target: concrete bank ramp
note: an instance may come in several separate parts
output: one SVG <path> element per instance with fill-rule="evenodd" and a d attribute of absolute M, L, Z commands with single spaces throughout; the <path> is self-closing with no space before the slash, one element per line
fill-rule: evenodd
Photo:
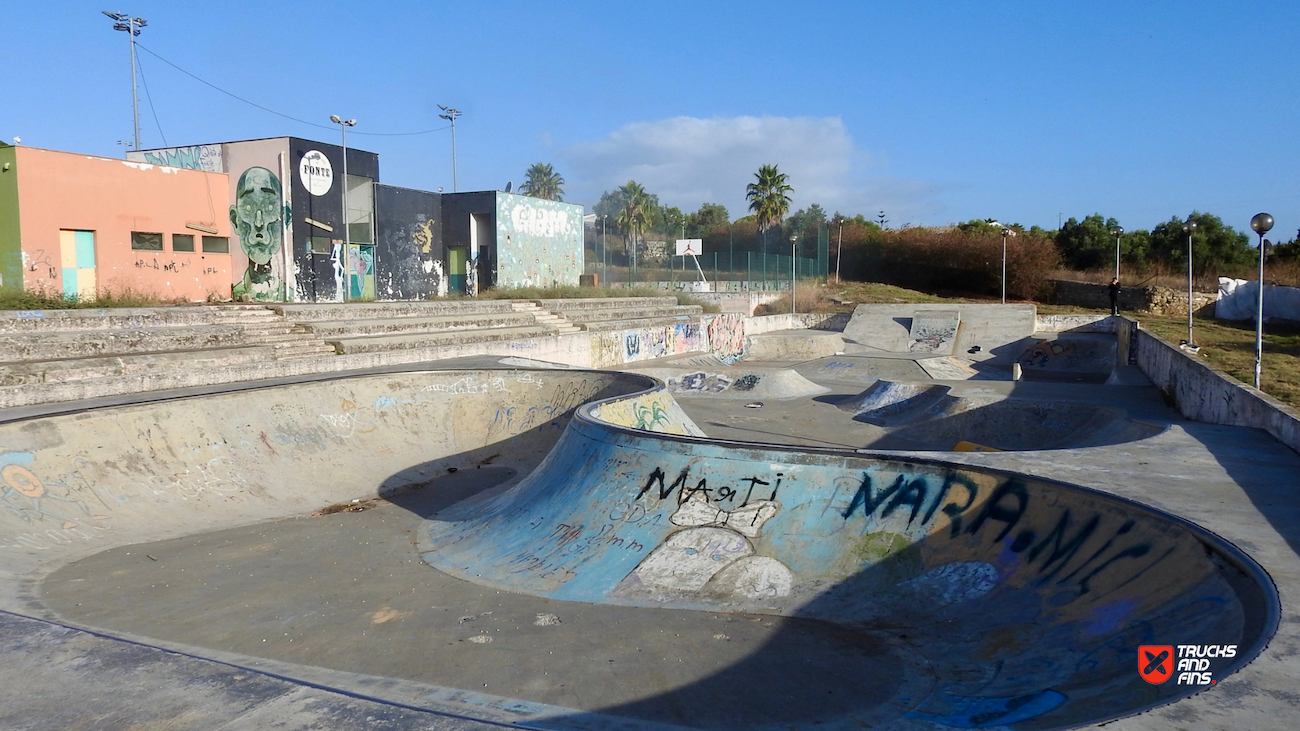
<path fill-rule="evenodd" d="M 895 382 L 881 379 L 860 394 L 839 399 L 836 403 L 838 409 L 854 414 L 854 420 L 880 427 L 886 432 L 867 446 L 882 449 L 952 451 L 960 441 L 1000 450 L 1033 450 L 1078 448 L 1117 444 L 1151 437 L 1163 431 L 1163 426 L 1129 419 L 1122 409 L 1087 403 L 1060 401 L 1039 401 L 1023 399 L 953 396 L 949 386 L 920 383 Z"/>
<path fill-rule="evenodd" d="M 811 330 L 793 330 L 758 334 L 747 338 L 745 360 L 749 360 L 776 363 L 801 362 L 834 355 L 845 350 L 845 342 L 839 332 Z"/>
<path fill-rule="evenodd" d="M 1027 348 L 1017 359 L 1025 378 L 1031 380 L 1071 381 L 1101 383 L 1107 381 L 1117 366 L 1118 344 L 1113 334 L 1070 333 L 1044 337 Z"/>
<path fill-rule="evenodd" d="M 888 681 L 854 706 L 810 709 L 801 718 L 806 728 L 1065 728 L 1121 716 L 1188 693 L 1174 684 L 1150 685 L 1137 672 L 1134 649 L 1157 635 L 1189 643 L 1237 644 L 1234 669 L 1259 650 L 1276 625 L 1275 594 L 1261 570 L 1230 545 L 1190 524 L 1123 499 L 1049 480 L 914 459 L 877 457 L 650 433 L 601 421 L 608 404 L 580 409 L 546 464 L 504 494 L 445 510 L 429 522 L 421 542 L 425 560 L 441 570 L 488 586 L 562 600 L 805 617 L 833 623 L 884 654 L 877 661 Z M 725 691 L 730 671 L 722 669 L 716 677 L 681 691 L 682 698 Z M 782 662 L 773 647 L 746 658 L 745 665 Z"/>
<path fill-rule="evenodd" d="M 763 369 L 747 368 L 742 365 L 714 368 L 709 370 L 685 368 L 653 368 L 637 369 L 638 372 L 664 381 L 669 392 L 677 396 L 747 399 L 774 399 L 808 397 L 827 393 L 830 389 L 812 382 L 792 369 Z"/>
<path fill-rule="evenodd" d="M 881 352 L 945 355 L 954 354 L 978 360 L 998 360 L 1010 363 L 1024 347 L 1015 345 L 1034 333 L 1036 325 L 1036 307 L 1031 304 L 1000 305 L 936 303 L 932 304 L 864 304 L 857 307 L 843 333 L 847 353 L 854 354 Z M 975 353 L 968 353 L 976 345 L 981 349 Z"/>

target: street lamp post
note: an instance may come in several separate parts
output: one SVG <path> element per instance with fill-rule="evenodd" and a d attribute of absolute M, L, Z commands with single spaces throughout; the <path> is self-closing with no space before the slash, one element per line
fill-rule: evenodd
<path fill-rule="evenodd" d="M 796 247 L 798 234 L 794 232 L 791 236 L 792 257 L 791 255 L 791 311 L 793 315 L 797 310 L 796 305 Z"/>
<path fill-rule="evenodd" d="M 1183 230 L 1188 234 L 1188 297 L 1187 301 L 1188 317 L 1188 328 L 1187 345 L 1194 348 L 1193 331 L 1193 307 L 1192 303 L 1193 293 L 1193 271 L 1192 248 L 1192 236 L 1198 224 L 1190 218 L 1183 224 Z"/>
<path fill-rule="evenodd" d="M 442 105 L 437 105 L 445 112 L 438 117 L 450 121 L 451 127 L 452 146 L 453 158 L 453 192 L 458 192 L 456 151 L 455 120 L 462 114 L 459 110 Z"/>
<path fill-rule="evenodd" d="M 1263 317 L 1264 269 L 1265 250 L 1263 236 L 1273 227 L 1274 221 L 1272 216 L 1266 213 L 1258 213 L 1251 219 L 1251 227 L 1259 235 L 1259 261 L 1257 307 L 1256 336 L 1254 377 L 1254 386 L 1259 390 L 1261 383 L 1262 341 L 1262 323 Z"/>
<path fill-rule="evenodd" d="M 1015 235 L 1015 231 L 1008 228 L 1001 229 L 1002 239 L 1002 261 L 1001 284 L 1001 300 L 1002 304 L 1006 304 L 1006 276 L 1007 254 L 1007 237 Z"/>
<path fill-rule="evenodd" d="M 1115 271 L 1114 278 L 1118 281 L 1120 274 L 1120 238 L 1124 232 L 1123 228 L 1118 226 L 1110 232 L 1115 236 L 1116 243 L 1115 254 Z"/>
<path fill-rule="evenodd" d="M 840 264 L 842 257 L 842 242 L 843 222 L 842 218 L 839 223 L 836 269 L 836 281 L 837 285 L 841 284 L 842 282 L 840 274 Z"/>
<path fill-rule="evenodd" d="M 136 77 L 136 62 L 135 39 L 147 24 L 147 20 L 124 13 L 114 13 L 107 11 L 102 11 L 104 15 L 115 21 L 114 30 L 128 32 L 130 43 L 134 133 L 134 150 L 138 151 L 140 147 L 140 133 L 137 86 Z"/>
<path fill-rule="evenodd" d="M 330 121 L 340 125 L 342 136 L 343 176 L 341 189 L 342 199 L 342 224 L 344 231 L 344 242 L 343 259 L 346 265 L 346 258 L 349 254 L 350 232 L 347 197 L 348 181 L 347 162 L 346 129 L 356 125 L 356 119 L 343 120 L 337 115 L 331 115 Z"/>
<path fill-rule="evenodd" d="M 601 277 L 605 282 L 605 286 L 609 286 L 607 272 L 607 255 L 606 232 L 606 223 L 607 215 L 600 216 L 602 226 L 601 243 L 602 272 Z"/>

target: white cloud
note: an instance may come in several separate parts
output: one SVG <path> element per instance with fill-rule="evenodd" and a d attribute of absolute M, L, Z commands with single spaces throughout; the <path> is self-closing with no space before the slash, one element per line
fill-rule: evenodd
<path fill-rule="evenodd" d="M 743 117 L 702 119 L 686 117 L 628 124 L 598 141 L 575 144 L 561 154 L 570 169 L 568 198 L 594 204 L 602 193 L 635 179 L 664 203 L 692 212 L 703 202 L 723 203 L 734 218 L 748 213 L 744 192 L 760 165 L 775 164 L 789 176 L 794 210 L 816 201 L 829 211 L 870 214 L 884 208 L 893 224 L 936 215 L 943 207 L 933 198 L 937 185 L 871 176 L 870 157 L 857 147 L 840 118 Z"/>

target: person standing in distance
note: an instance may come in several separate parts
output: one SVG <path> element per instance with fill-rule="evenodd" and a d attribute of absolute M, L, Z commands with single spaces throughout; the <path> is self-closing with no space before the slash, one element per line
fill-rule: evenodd
<path fill-rule="evenodd" d="M 1118 306 L 1121 289 L 1120 283 L 1118 278 L 1113 278 L 1111 283 L 1108 285 L 1108 289 L 1112 312 L 1112 316 L 1117 316 L 1119 313 L 1119 306 Z"/>

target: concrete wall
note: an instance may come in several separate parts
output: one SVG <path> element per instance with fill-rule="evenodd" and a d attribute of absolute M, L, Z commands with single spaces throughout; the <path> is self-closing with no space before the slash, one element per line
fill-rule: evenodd
<path fill-rule="evenodd" d="M 1187 314 L 1187 291 L 1167 287 L 1149 286 L 1145 287 L 1126 287 L 1122 289 L 1119 303 L 1121 311 L 1155 314 Z M 1053 290 L 1052 301 L 1056 304 L 1069 305 L 1109 310 L 1111 305 L 1107 285 L 1063 280 L 1051 280 Z M 1217 294 L 1193 292 L 1193 303 L 1198 316 L 1213 317 L 1213 304 L 1217 299 Z"/>
<path fill-rule="evenodd" d="M 227 175 L 24 147 L 14 148 L 20 173 L 18 185 L 24 285 L 28 290 L 65 293 L 60 230 L 93 231 L 95 283 L 97 290 L 132 290 L 161 297 L 203 300 L 211 296 L 230 297 L 231 287 L 232 255 L 201 252 L 201 239 L 205 232 L 185 227 L 188 222 L 216 230 L 216 236 L 232 237 Z M 163 234 L 163 251 L 143 251 L 131 249 L 131 231 Z M 172 234 L 194 234 L 196 252 L 177 252 L 172 249 Z"/>
<path fill-rule="evenodd" d="M 382 300 L 421 300 L 444 291 L 442 284 L 445 274 L 443 259 L 442 218 L 439 194 L 383 185 L 375 185 L 376 233 L 375 261 L 377 272 L 377 297 Z"/>
<path fill-rule="evenodd" d="M 506 193 L 496 193 L 497 256 L 496 286 L 505 287 L 565 285 L 576 286 L 584 265 L 583 244 L 583 209 L 581 205 L 546 200 Z"/>
<path fill-rule="evenodd" d="M 1138 329 L 1136 345 L 1136 363 L 1153 383 L 1172 398 L 1180 413 L 1188 418 L 1211 423 L 1262 429 L 1300 453 L 1300 413 L 1262 392 L 1236 380 L 1146 331 Z"/>
<path fill-rule="evenodd" d="M 222 144 L 210 144 L 126 152 L 127 159 L 137 162 L 211 172 L 226 172 L 223 157 Z"/>

